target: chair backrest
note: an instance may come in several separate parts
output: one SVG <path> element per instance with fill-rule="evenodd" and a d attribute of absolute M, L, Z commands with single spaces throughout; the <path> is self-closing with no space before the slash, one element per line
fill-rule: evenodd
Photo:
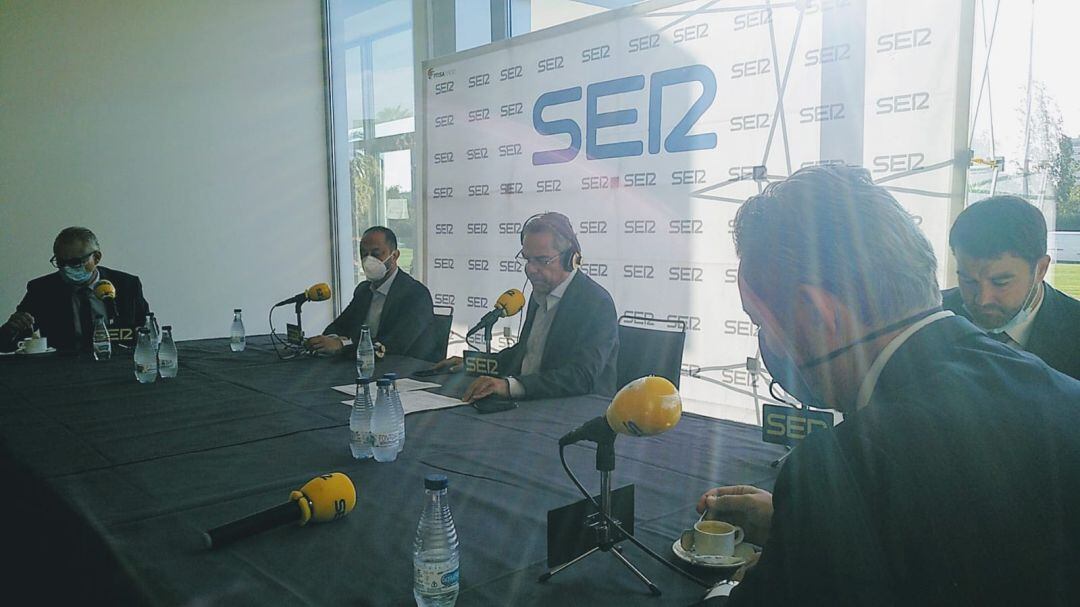
<path fill-rule="evenodd" d="M 648 375 L 654 375 L 664 377 L 673 383 L 675 387 L 679 387 L 684 344 L 685 340 L 685 322 L 676 319 L 666 320 L 625 314 L 619 318 L 619 350 L 617 364 L 617 388 L 621 388 L 634 379 Z"/>
<path fill-rule="evenodd" d="M 434 312 L 434 320 L 431 326 L 431 330 L 433 337 L 433 349 L 431 359 L 436 362 L 440 361 L 446 358 L 453 318 L 453 308 L 449 306 L 436 305 L 433 310 Z"/>

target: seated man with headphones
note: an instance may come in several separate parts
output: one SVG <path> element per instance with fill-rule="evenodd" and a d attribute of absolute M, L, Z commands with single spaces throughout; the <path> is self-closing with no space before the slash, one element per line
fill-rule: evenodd
<path fill-rule="evenodd" d="M 548 212 L 528 218 L 520 234 L 521 250 L 518 254 L 533 289 L 519 343 L 498 353 L 499 368 L 506 370 L 504 378 L 479 377 L 466 389 L 462 401 L 470 402 L 490 396 L 506 398 L 548 398 L 584 394 L 612 395 L 615 389 L 618 346 L 617 315 L 611 296 L 604 288 L 577 269 L 581 256 L 579 243 L 568 218 L 560 213 Z M 442 366 L 460 364 L 460 358 L 455 357 L 442 362 Z"/>

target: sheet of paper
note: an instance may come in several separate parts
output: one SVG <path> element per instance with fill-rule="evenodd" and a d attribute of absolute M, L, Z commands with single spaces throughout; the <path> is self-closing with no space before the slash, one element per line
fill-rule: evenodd
<path fill-rule="evenodd" d="M 403 408 L 406 415 L 412 413 L 460 406 L 468 404 L 462 402 L 456 398 L 444 396 L 424 391 L 415 391 L 404 392 L 400 394 Z M 351 407 L 353 404 L 353 400 L 345 400 L 341 403 Z"/>
<path fill-rule="evenodd" d="M 431 388 L 441 387 L 441 384 L 417 380 L 410 378 L 399 378 L 396 383 L 399 393 L 403 393 Z M 355 396 L 356 392 L 356 385 L 354 383 L 340 386 L 334 386 L 333 389 L 350 396 Z"/>

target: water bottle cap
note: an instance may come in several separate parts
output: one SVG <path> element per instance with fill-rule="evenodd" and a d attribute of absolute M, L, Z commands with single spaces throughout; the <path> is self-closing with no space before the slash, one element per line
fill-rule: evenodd
<path fill-rule="evenodd" d="M 138 327 L 136 332 L 140 334 L 144 333 L 149 334 L 149 329 L 145 327 Z"/>
<path fill-rule="evenodd" d="M 149 313 L 149 317 L 153 318 L 154 316 L 155 318 L 155 313 L 151 312 Z"/>
<path fill-rule="evenodd" d="M 383 378 L 390 380 L 392 382 L 396 380 L 397 378 L 397 374 L 392 372 L 391 373 L 387 373 L 383 375 Z"/>
<path fill-rule="evenodd" d="M 165 325 L 161 328 L 165 331 L 170 331 L 172 330 L 172 326 L 170 325 Z"/>
<path fill-rule="evenodd" d="M 381 378 L 376 381 L 377 386 L 380 387 L 389 387 L 391 383 L 389 379 Z"/>
<path fill-rule="evenodd" d="M 235 314 L 236 313 L 241 313 L 241 309 L 238 308 L 233 310 Z"/>
<path fill-rule="evenodd" d="M 369 384 L 377 380 L 374 379 L 376 378 L 367 377 L 369 378 L 359 377 L 358 377 L 356 381 L 358 385 L 359 384 L 364 385 Z"/>
<path fill-rule="evenodd" d="M 442 490 L 448 488 L 448 479 L 446 475 L 440 474 L 430 474 L 425 477 L 424 485 L 427 490 Z"/>

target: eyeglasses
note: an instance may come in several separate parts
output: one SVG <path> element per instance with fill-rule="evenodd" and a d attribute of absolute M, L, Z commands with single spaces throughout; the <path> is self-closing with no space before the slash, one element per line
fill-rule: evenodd
<path fill-rule="evenodd" d="M 515 259 L 521 261 L 525 264 L 532 264 L 535 266 L 544 266 L 548 265 L 560 257 L 558 256 L 539 256 L 529 257 L 525 256 L 523 250 L 516 254 Z"/>
<path fill-rule="evenodd" d="M 93 251 L 81 257 L 65 259 L 58 259 L 55 255 L 50 258 L 50 263 L 54 268 L 71 267 L 77 267 L 85 264 L 97 251 Z"/>

